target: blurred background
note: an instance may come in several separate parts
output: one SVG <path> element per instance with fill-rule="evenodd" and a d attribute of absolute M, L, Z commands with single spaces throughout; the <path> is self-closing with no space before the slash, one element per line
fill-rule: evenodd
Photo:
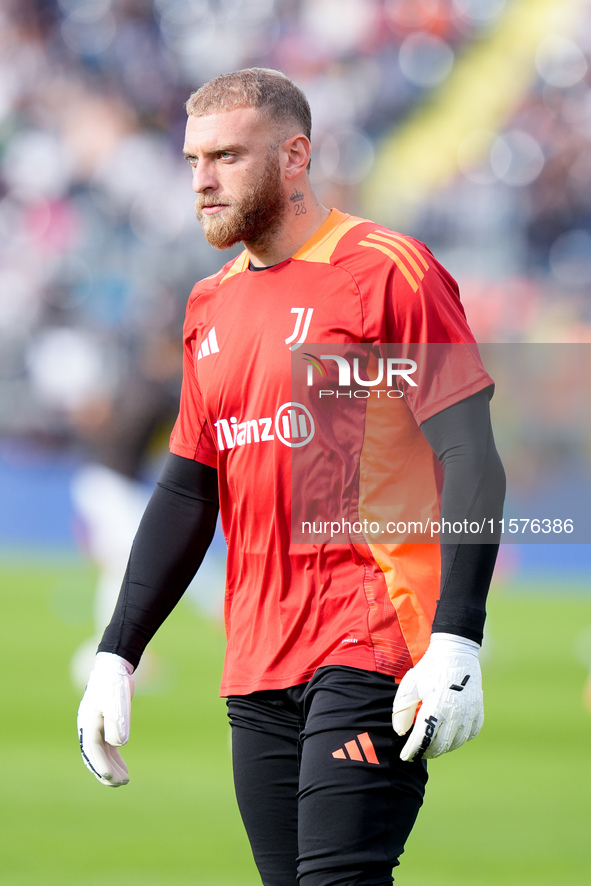
<path fill-rule="evenodd" d="M 135 782 L 122 792 L 109 792 L 92 783 L 76 757 L 73 717 L 97 639 L 112 607 L 137 522 L 164 458 L 178 403 L 181 329 L 185 302 L 194 282 L 228 259 L 205 244 L 195 220 L 190 175 L 181 156 L 187 95 L 218 73 L 252 65 L 280 68 L 305 90 L 313 113 L 313 182 L 321 200 L 422 239 L 457 279 L 476 340 L 503 347 L 489 352 L 502 380 L 494 402 L 498 445 L 515 479 L 516 515 L 589 514 L 591 440 L 589 401 L 591 329 L 591 0 L 0 0 L 0 566 L 4 670 L 5 706 L 12 727 L 3 731 L 5 759 L 15 761 L 4 792 L 8 840 L 0 853 L 0 883 L 91 883 L 245 885 L 258 882 L 232 801 L 223 703 L 215 698 L 224 646 L 219 622 L 225 549 L 219 536 L 182 611 L 157 637 L 135 700 Z M 510 545 L 504 546 L 491 599 L 487 658 L 493 726 L 462 759 L 439 762 L 432 800 L 398 880 L 402 883 L 587 883 L 590 858 L 582 827 L 590 812 L 588 766 L 581 774 L 577 761 L 590 744 L 583 690 L 591 659 L 590 545 Z M 514 400 L 502 398 L 511 383 L 509 354 L 544 354 Z M 472 852 L 458 860 L 437 812 L 472 839 Z M 464 795 L 467 772 L 486 804 L 488 818 Z M 561 770 L 549 770 L 555 755 L 547 724 L 562 747 Z"/>

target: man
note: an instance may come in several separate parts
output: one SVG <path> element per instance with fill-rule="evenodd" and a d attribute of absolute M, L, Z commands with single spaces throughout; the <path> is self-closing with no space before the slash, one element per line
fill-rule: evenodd
<path fill-rule="evenodd" d="M 149 639 L 175 606 L 198 567 L 212 537 L 219 505 L 229 550 L 226 601 L 227 650 L 222 685 L 232 726 L 234 778 L 239 805 L 263 884 L 273 886 L 381 886 L 388 884 L 420 807 L 427 777 L 424 758 L 449 751 L 476 735 L 483 723 L 478 650 L 482 637 L 486 597 L 496 555 L 496 544 L 457 544 L 452 537 L 440 546 L 415 544 L 290 544 L 291 448 L 276 419 L 290 400 L 291 354 L 304 343 L 473 342 L 453 281 L 422 244 L 319 204 L 309 183 L 310 111 L 304 95 L 282 73 L 251 69 L 215 78 L 190 97 L 184 153 L 193 170 L 197 217 L 209 242 L 222 249 L 241 241 L 246 249 L 218 273 L 196 285 L 188 304 L 185 327 L 185 362 L 180 411 L 171 439 L 172 453 L 138 530 L 115 613 L 105 632 L 78 716 L 83 761 L 102 783 L 118 786 L 129 780 L 117 748 L 128 740 L 132 674 Z M 494 447 L 488 411 L 492 382 L 473 352 L 442 393 L 415 394 L 407 423 L 413 450 L 422 443 L 443 467 L 442 518 L 477 520 L 496 517 L 504 495 L 504 474 Z"/>

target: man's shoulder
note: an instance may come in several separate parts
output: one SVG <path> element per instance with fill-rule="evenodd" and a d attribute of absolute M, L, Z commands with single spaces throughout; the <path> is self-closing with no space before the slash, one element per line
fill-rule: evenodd
<path fill-rule="evenodd" d="M 347 271 L 362 289 L 368 287 L 371 292 L 379 282 L 400 281 L 401 286 L 415 292 L 428 271 L 438 265 L 433 255 L 424 243 L 409 235 L 390 229 L 385 225 L 366 218 L 346 216 L 345 222 L 337 228 L 326 259 L 333 266 Z M 312 254 L 311 261 L 316 258 Z"/>
<path fill-rule="evenodd" d="M 227 262 L 216 272 L 198 281 L 194 286 L 191 292 L 189 300 L 190 303 L 211 292 L 219 288 L 226 280 L 243 271 L 248 264 L 248 257 L 244 249 L 240 254 Z"/>
<path fill-rule="evenodd" d="M 432 260 L 433 256 L 427 246 L 421 241 L 408 234 L 391 229 L 379 222 L 360 217 L 348 216 L 349 223 L 336 243 L 333 255 L 334 262 L 344 263 L 349 259 L 365 258 L 369 263 L 382 262 L 387 259 L 393 260 L 395 256 L 402 256 L 406 259 Z"/>

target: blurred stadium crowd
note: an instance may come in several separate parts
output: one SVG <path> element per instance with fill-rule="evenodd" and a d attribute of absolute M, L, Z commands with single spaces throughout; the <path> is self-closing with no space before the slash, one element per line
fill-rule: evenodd
<path fill-rule="evenodd" d="M 195 221 L 190 178 L 180 156 L 188 94 L 216 73 L 251 65 L 278 67 L 296 80 L 310 98 L 315 126 L 312 175 L 321 200 L 366 215 L 365 187 L 376 172 L 383 139 L 403 131 L 417 109 L 435 103 L 460 58 L 471 52 L 477 77 L 479 47 L 485 47 L 521 0 L 5 0 L 0 7 L 0 436 L 70 446 L 76 439 L 110 465 L 133 476 L 146 443 L 158 424 L 169 427 L 178 392 L 180 331 L 184 304 L 194 281 L 219 267 L 220 256 L 204 243 Z M 527 90 L 512 96 L 501 128 L 475 131 L 460 142 L 453 172 L 413 208 L 404 231 L 424 240 L 459 280 L 474 332 L 481 341 L 591 341 L 591 1 L 571 2 L 573 27 L 545 35 L 535 50 Z M 123 410 L 137 430 L 130 444 L 113 438 L 112 415 Z M 371 216 L 390 225 L 394 208 L 386 204 Z M 546 0 L 530 0 L 529 8 L 553 6 Z"/>

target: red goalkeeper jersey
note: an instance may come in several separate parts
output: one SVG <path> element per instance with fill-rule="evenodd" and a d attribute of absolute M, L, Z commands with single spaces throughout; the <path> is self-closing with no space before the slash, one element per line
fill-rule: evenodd
<path fill-rule="evenodd" d="M 347 543 L 294 544 L 291 540 L 291 456 L 295 439 L 306 441 L 306 414 L 292 407 L 291 358 L 308 343 L 430 343 L 473 342 L 455 282 L 424 245 L 374 223 L 332 210 L 328 220 L 293 257 L 265 270 L 250 270 L 246 251 L 194 287 L 188 303 L 184 332 L 184 371 L 180 410 L 171 439 L 171 452 L 218 469 L 222 526 L 228 546 L 225 612 L 227 647 L 221 690 L 223 696 L 291 686 L 309 680 L 318 667 L 335 664 L 383 672 L 400 679 L 426 649 L 439 592 L 440 565 L 439 544 L 380 544 L 358 538 Z M 396 439 L 392 441 L 392 465 L 401 454 L 412 452 L 413 476 L 436 489 L 437 462 L 417 425 L 443 409 L 493 383 L 473 351 L 468 364 L 442 391 L 419 387 L 402 403 Z M 358 511 L 370 506 L 363 488 L 365 472 L 361 466 Z"/>

